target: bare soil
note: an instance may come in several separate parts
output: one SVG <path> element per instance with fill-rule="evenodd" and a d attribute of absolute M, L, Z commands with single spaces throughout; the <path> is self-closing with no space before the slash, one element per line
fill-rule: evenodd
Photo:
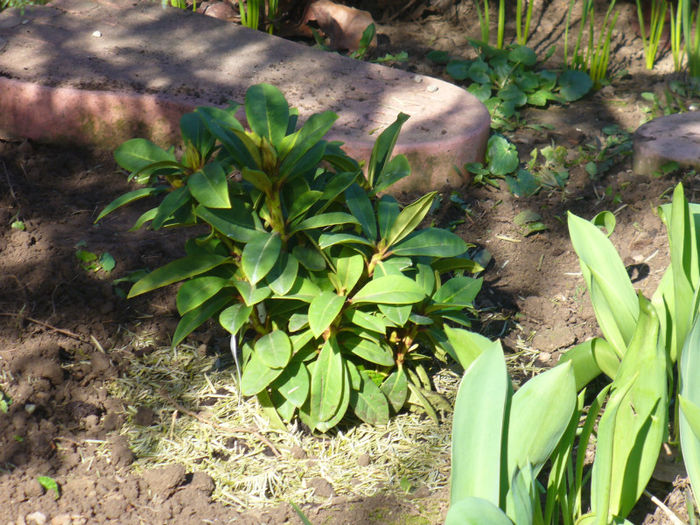
<path fill-rule="evenodd" d="M 148 420 L 148 408 L 109 395 L 105 387 L 144 351 L 133 346 L 134 333 L 154 334 L 153 345 L 167 344 L 177 322 L 173 291 L 164 291 L 128 301 L 118 296 L 112 281 L 138 268 L 152 268 L 183 253 L 182 233 L 127 232 L 142 210 L 137 206 L 92 225 L 101 208 L 130 187 L 109 154 L 50 145 L 2 142 L 0 146 L 0 390 L 10 404 L 6 414 L 0 413 L 0 523 L 299 523 L 289 504 L 244 511 L 211 500 L 216 481 L 204 472 L 186 472 L 182 465 L 170 464 L 137 475 L 130 467 L 135 458 L 126 437 L 119 434 L 130 406 Z M 643 91 L 661 91 L 672 76 L 668 55 L 652 74 L 644 70 L 634 4 L 622 3 L 611 64 L 615 75 L 611 85 L 571 105 L 524 112 L 526 124 L 550 124 L 552 128 L 521 127 L 509 134 L 525 160 L 532 149 L 553 143 L 567 147 L 571 161 L 569 181 L 564 190 L 541 191 L 531 198 L 514 198 L 502 181 L 499 188 L 469 186 L 456 193 L 464 205 L 446 193 L 433 219 L 440 225 L 454 224 L 464 239 L 488 250 L 492 257 L 478 306 L 484 311 L 482 329 L 491 336 L 501 336 L 507 349 L 518 356 L 512 374 L 523 380 L 532 368 L 552 366 L 566 349 L 599 333 L 566 227 L 567 210 L 589 219 L 602 210 L 615 210 L 618 224 L 612 238 L 639 289 L 650 297 L 668 263 L 665 230 L 654 210 L 669 198 L 669 190 L 682 178 L 690 199 L 697 201 L 700 181 L 695 173 L 661 178 L 634 175 L 629 157 L 621 158 L 601 176 L 591 178 L 579 162 L 578 146 L 605 144 L 604 126 L 615 124 L 632 131 L 645 119 Z M 398 67 L 442 77 L 445 69 L 423 58 L 427 50 L 442 49 L 467 58 L 472 52 L 464 38 L 478 34 L 471 0 L 452 2 L 409 2 L 410 9 L 391 1 L 371 8 L 381 34 L 377 53 L 408 51 L 410 60 Z M 317 493 L 327 492 L 324 505 L 307 505 L 303 508 L 313 523 L 438 523 L 447 511 L 447 491 L 418 491 L 408 495 L 389 489 L 369 498 L 337 493 L 318 482 Z M 537 2 L 532 43 L 538 52 L 560 41 L 568 0 Z M 118 263 L 112 272 L 85 270 L 75 255 L 81 240 L 85 251 L 111 254 Z M 513 220 L 524 209 L 538 213 L 547 230 L 525 236 Z M 684 502 L 671 481 L 654 481 L 652 492 L 679 510 Z M 644 499 L 631 519 L 636 523 L 665 523 L 659 512 Z M 60 499 L 37 482 L 37 476 L 51 476 L 61 487 Z M 189 343 L 207 349 L 210 331 L 193 335 Z M 21 220 L 25 229 L 10 226 Z"/>

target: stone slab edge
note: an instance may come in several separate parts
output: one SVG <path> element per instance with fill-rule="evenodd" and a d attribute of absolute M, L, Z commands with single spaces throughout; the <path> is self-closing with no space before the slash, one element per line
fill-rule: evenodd
<path fill-rule="evenodd" d="M 677 162 L 680 168 L 688 168 L 700 171 L 700 111 L 689 112 L 665 116 L 653 120 L 639 127 L 634 134 L 633 141 L 634 145 L 633 172 L 642 175 L 654 175 L 666 164 L 670 162 Z"/>

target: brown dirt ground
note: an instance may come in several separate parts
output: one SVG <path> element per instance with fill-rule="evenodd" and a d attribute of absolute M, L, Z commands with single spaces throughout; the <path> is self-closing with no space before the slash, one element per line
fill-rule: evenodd
<path fill-rule="evenodd" d="M 0 149 L 0 388 L 12 401 L 9 412 L 0 416 L 0 523 L 40 523 L 39 511 L 53 523 L 297 523 L 298 519 L 288 504 L 241 513 L 210 499 L 215 481 L 202 472 L 188 473 L 176 463 L 138 475 L 128 469 L 135 457 L 119 431 L 126 417 L 125 401 L 109 396 L 104 384 L 121 373 L 136 350 L 129 345 L 138 330 L 156 334 L 157 343 L 167 343 L 177 321 L 172 292 L 166 291 L 127 301 L 116 296 L 111 281 L 137 268 L 152 267 L 182 253 L 181 235 L 125 231 L 142 210 L 138 205 L 93 227 L 92 222 L 103 206 L 130 187 L 109 155 L 59 146 L 1 142 Z M 566 190 L 545 191 L 526 199 L 513 197 L 505 188 L 469 187 L 457 192 L 468 212 L 451 202 L 447 193 L 434 219 L 441 225 L 464 218 L 456 230 L 465 239 L 487 249 L 493 256 L 479 301 L 487 334 L 502 336 L 507 350 L 523 353 L 518 366 L 552 366 L 562 351 L 597 334 L 597 327 L 565 225 L 567 209 L 588 218 L 605 209 L 616 210 L 618 225 L 612 238 L 640 290 L 650 297 L 667 263 L 666 233 L 654 211 L 679 179 L 634 176 L 629 158 L 624 158 L 601 177 L 591 179 L 580 164 L 572 164 Z M 612 64 L 618 75 L 611 85 L 575 104 L 525 112 L 525 123 L 552 123 L 552 131 L 522 127 L 510 135 L 526 160 L 532 148 L 554 143 L 566 146 L 574 159 L 576 147 L 605 141 L 601 129 L 610 123 L 634 130 L 644 117 L 641 91 L 661 90 L 670 76 L 669 56 L 652 75 L 643 69 L 634 6 L 622 3 Z M 418 0 L 403 11 L 390 2 L 372 10 L 382 36 L 378 53 L 408 51 L 411 60 L 399 67 L 443 77 L 443 70 L 422 57 L 430 49 L 444 49 L 466 58 L 471 52 L 463 37 L 478 32 L 470 0 L 462 0 L 436 8 Z M 331 499 L 329 504 L 304 508 L 313 523 L 422 523 L 415 497 L 422 496 L 444 515 L 448 494 L 444 491 L 402 497 L 390 491 L 367 499 L 344 493 Z M 560 38 L 567 1 L 537 2 L 533 46 L 540 52 Z M 112 253 L 118 265 L 111 274 L 83 270 L 75 256 L 76 244 L 85 240 L 87 251 Z M 523 209 L 539 212 L 547 230 L 525 237 L 512 221 Z M 658 512 L 644 500 L 632 518 L 634 522 L 664 523 Z M 679 508 L 678 495 L 671 483 L 654 482 L 650 491 Z M 55 478 L 63 489 L 58 501 L 35 481 L 40 474 Z M 700 182 L 695 174 L 683 178 L 690 199 L 697 200 Z M 110 454 L 98 454 L 96 442 L 107 440 Z M 193 335 L 195 346 L 207 342 L 207 334 Z M 25 231 L 9 227 L 17 218 L 25 223 Z"/>

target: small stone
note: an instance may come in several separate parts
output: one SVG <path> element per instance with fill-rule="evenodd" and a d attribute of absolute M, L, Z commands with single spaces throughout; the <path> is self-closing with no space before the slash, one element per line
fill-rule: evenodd
<path fill-rule="evenodd" d="M 91 414 L 84 418 L 84 425 L 87 430 L 91 430 L 95 428 L 98 424 L 99 423 L 99 419 L 97 415 L 93 414 Z"/>
<path fill-rule="evenodd" d="M 437 92 L 439 88 L 437 85 L 431 85 L 427 87 L 426 90 L 431 93 Z"/>
<path fill-rule="evenodd" d="M 111 440 L 111 462 L 117 467 L 126 467 L 132 464 L 135 458 L 134 452 L 130 449 L 127 438 L 124 436 L 117 436 Z"/>
<path fill-rule="evenodd" d="M 369 455 L 365 454 L 361 454 L 358 458 L 357 462 L 360 467 L 365 467 L 369 465 L 370 463 L 370 459 Z"/>
<path fill-rule="evenodd" d="M 208 496 L 212 494 L 215 488 L 215 483 L 212 477 L 208 474 L 204 472 L 198 471 L 193 473 L 192 479 L 189 486 L 204 493 Z"/>
<path fill-rule="evenodd" d="M 44 525 L 47 523 L 47 519 L 46 515 L 41 512 L 37 511 L 27 515 L 25 518 L 27 525 Z"/>
<path fill-rule="evenodd" d="M 201 344 L 197 347 L 197 351 L 198 355 L 202 356 L 206 356 L 207 354 L 207 345 L 205 344 Z"/>
<path fill-rule="evenodd" d="M 298 459 L 304 459 L 308 456 L 307 455 L 303 448 L 297 445 L 293 445 L 290 450 L 290 454 L 293 458 Z"/>
<path fill-rule="evenodd" d="M 97 30 L 92 33 L 92 35 L 93 37 L 98 38 L 102 37 L 102 33 L 99 31 Z"/>
<path fill-rule="evenodd" d="M 331 483 L 325 479 L 320 477 L 318 477 L 309 481 L 308 486 L 314 489 L 314 495 L 321 498 L 327 498 L 334 497 L 336 494 L 334 489 Z"/>
<path fill-rule="evenodd" d="M 146 427 L 152 425 L 155 417 L 155 413 L 151 408 L 144 406 L 137 407 L 137 411 L 133 418 L 133 422 L 138 425 Z"/>
<path fill-rule="evenodd" d="M 416 83 L 422 83 L 423 81 L 423 77 L 419 75 L 415 75 L 414 77 L 413 75 L 413 81 Z"/>
<path fill-rule="evenodd" d="M 180 464 L 175 464 L 146 471 L 143 475 L 144 480 L 154 494 L 166 499 L 185 481 L 186 473 L 185 467 Z"/>
<path fill-rule="evenodd" d="M 60 514 L 55 516 L 51 519 L 50 525 L 72 525 L 73 522 L 71 517 L 70 514 Z"/>

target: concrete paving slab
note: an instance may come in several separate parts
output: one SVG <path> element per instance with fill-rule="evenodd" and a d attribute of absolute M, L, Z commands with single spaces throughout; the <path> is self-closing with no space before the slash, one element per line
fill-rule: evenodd
<path fill-rule="evenodd" d="M 142 135 L 162 144 L 177 143 L 179 116 L 201 105 L 224 105 L 229 101 L 242 101 L 247 87 L 264 81 L 279 87 L 303 119 L 319 111 L 332 110 L 340 116 L 328 137 L 343 141 L 348 154 L 367 160 L 377 135 L 402 112 L 412 115 L 402 130 L 395 152 L 407 154 L 414 173 L 396 186 L 395 191 L 421 191 L 462 186 L 465 182 L 453 167 L 482 159 L 491 124 L 486 108 L 467 91 L 443 81 L 329 53 L 189 11 L 161 7 L 160 2 L 112 0 L 56 0 L 46 6 L 0 12 L 0 137 L 25 137 L 36 140 L 84 143 L 110 149 L 129 138 Z"/>
<path fill-rule="evenodd" d="M 700 172 L 700 111 L 695 111 L 665 116 L 655 119 L 639 127 L 634 135 L 634 155 L 633 168 L 634 172 L 639 174 L 650 175 L 657 171 L 665 164 L 673 161 L 678 163 L 680 167 L 695 169 Z"/>

